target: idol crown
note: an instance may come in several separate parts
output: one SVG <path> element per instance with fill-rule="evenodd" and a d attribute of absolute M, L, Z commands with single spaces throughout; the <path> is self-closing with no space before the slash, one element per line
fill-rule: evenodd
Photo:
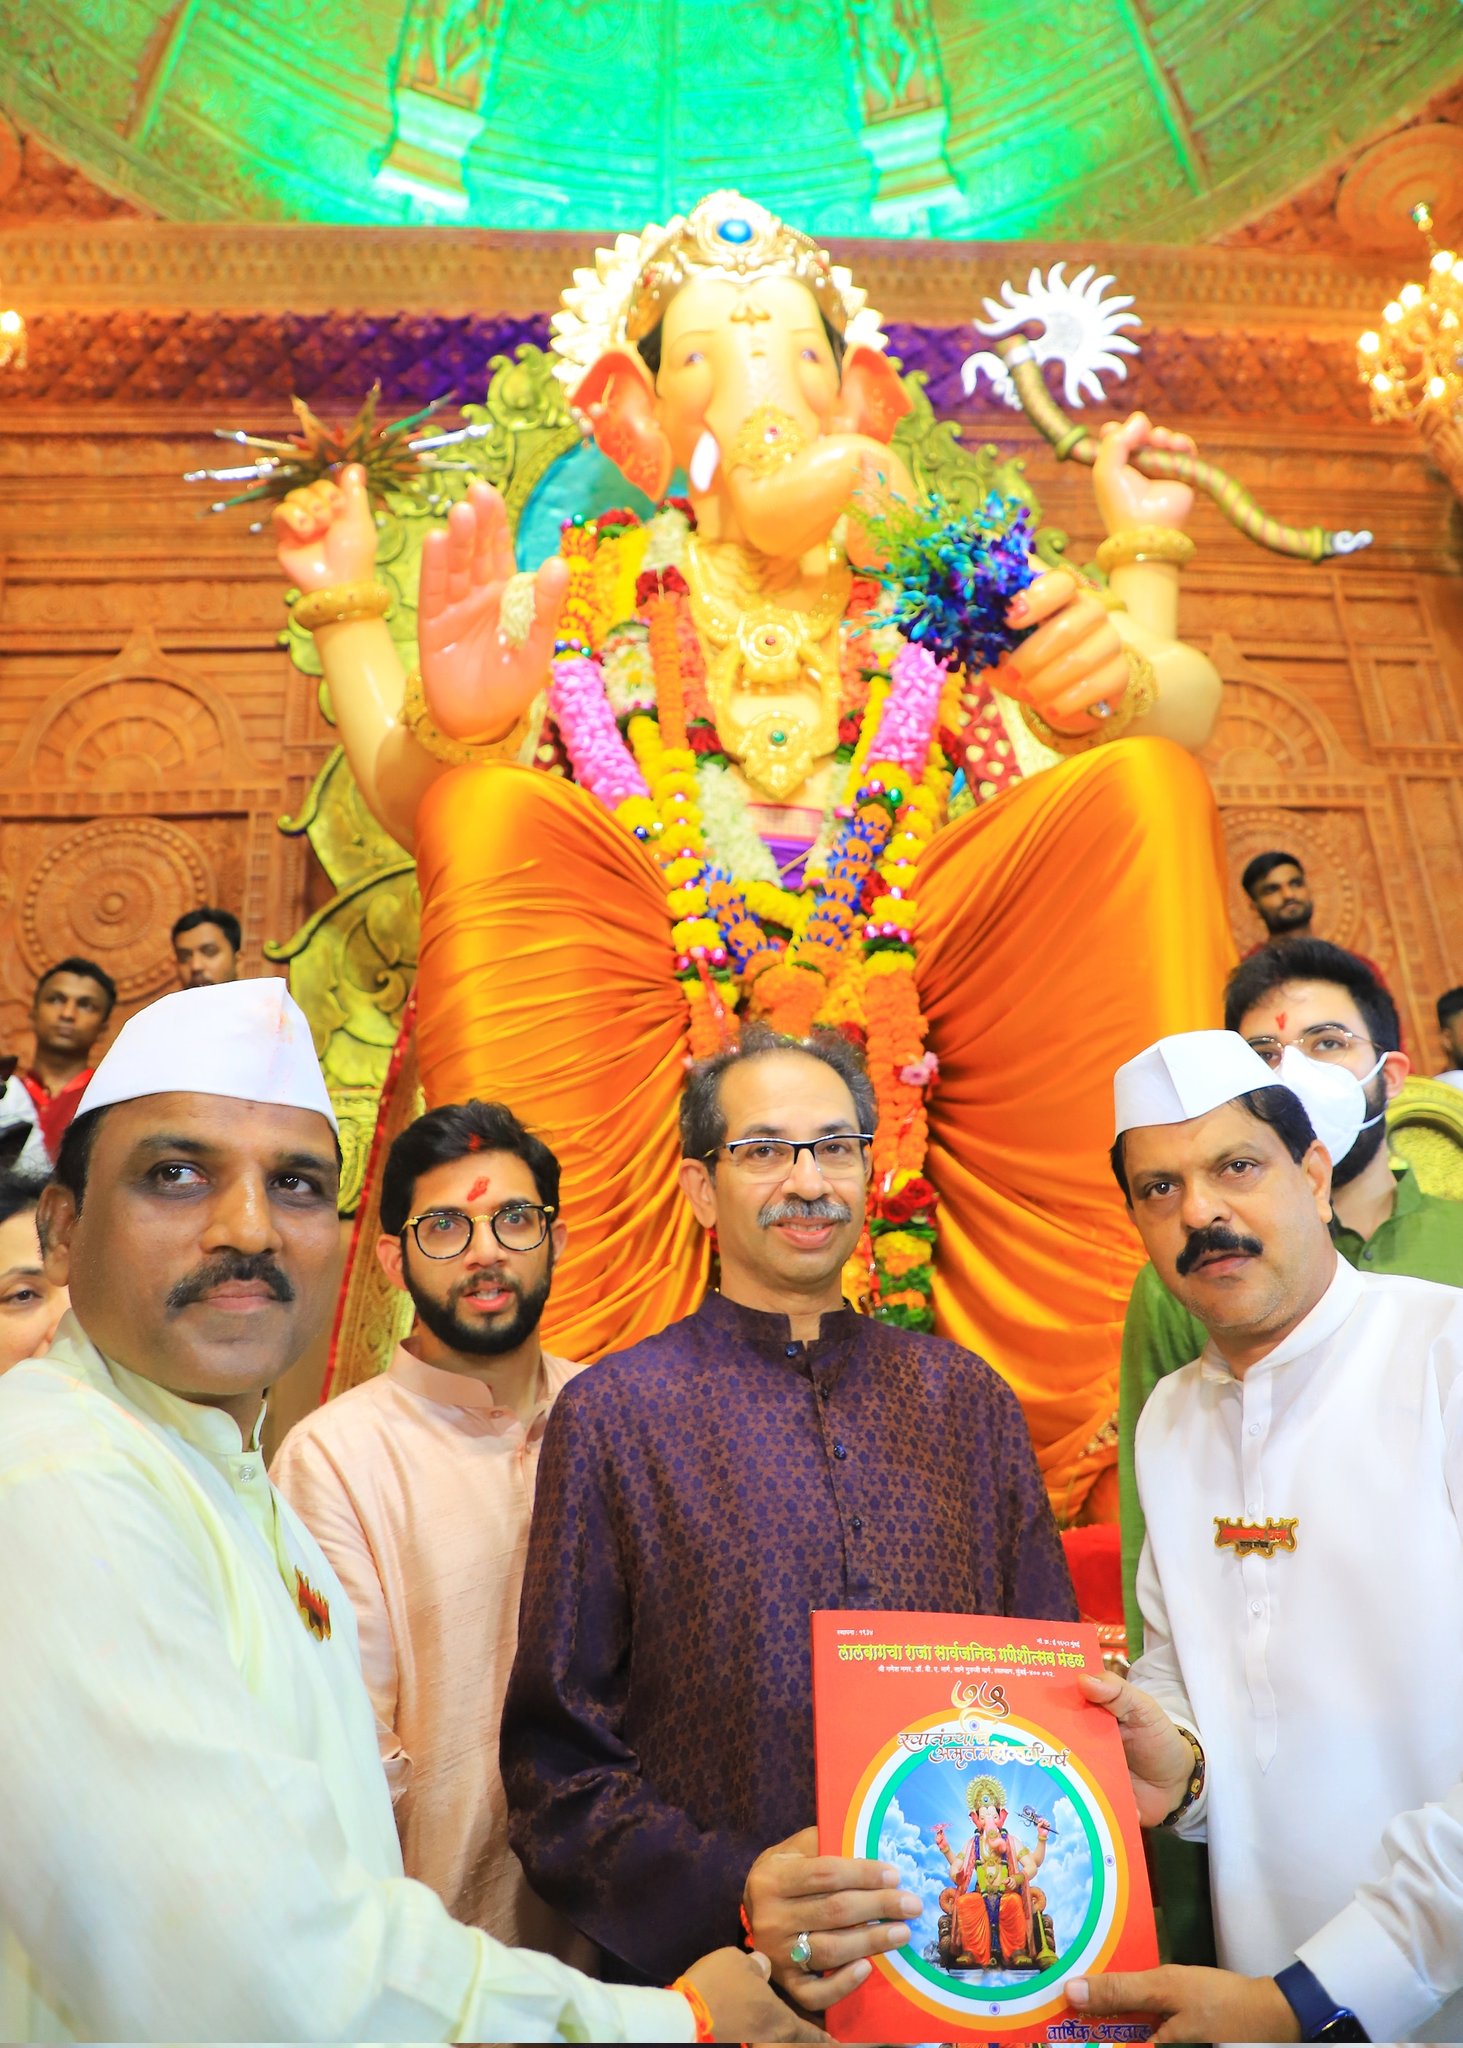
<path fill-rule="evenodd" d="M 721 191 L 704 198 L 689 214 L 648 228 L 640 235 L 621 234 L 612 248 L 597 250 L 594 269 L 578 269 L 551 324 L 556 375 L 572 392 L 604 349 L 638 341 L 656 326 L 676 292 L 696 275 L 710 275 L 745 284 L 760 276 L 789 276 L 807 285 L 828 322 L 851 346 L 885 347 L 879 320 L 847 269 L 832 262 L 827 252 L 764 208 L 733 191 Z"/>

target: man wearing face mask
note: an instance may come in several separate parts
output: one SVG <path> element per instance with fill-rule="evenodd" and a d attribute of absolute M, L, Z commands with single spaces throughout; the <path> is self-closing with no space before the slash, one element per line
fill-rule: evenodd
<path fill-rule="evenodd" d="M 1233 974 L 1225 992 L 1226 1026 L 1244 1036 L 1304 1102 L 1313 1126 L 1333 1161 L 1331 1235 L 1339 1255 L 1364 1271 L 1396 1273 L 1463 1286 L 1463 1203 L 1423 1194 L 1408 1166 L 1391 1163 L 1385 1138 L 1385 1108 L 1409 1072 L 1393 999 L 1364 961 L 1334 945 L 1304 935 L 1250 955 Z M 1135 1582 L 1146 1528 L 1134 1470 L 1134 1442 L 1140 1413 L 1158 1382 L 1196 1358 L 1205 1344 L 1205 1327 L 1168 1289 L 1152 1263 L 1142 1268 L 1132 1291 L 1124 1329 L 1119 1411 L 1119 1462 L 1124 1600 L 1129 1655 L 1135 1659 L 1145 1647 Z M 1208 1962 L 1213 1956 L 1202 1848 L 1163 1836 L 1155 1839 L 1156 1874 L 1172 1953 L 1177 1961 Z"/>
<path fill-rule="evenodd" d="M 1333 1242 L 1343 1259 L 1365 1271 L 1400 1273 L 1451 1285 L 1463 1285 L 1463 1203 L 1423 1193 L 1408 1165 L 1391 1160 L 1386 1142 L 1385 1110 L 1409 1072 L 1392 995 L 1356 955 L 1308 936 L 1253 954 L 1234 971 L 1225 991 L 1225 1027 L 1242 1035 L 1299 1095 L 1332 1159 Z M 1125 1324 L 1120 1399 L 1120 1456 L 1124 1577 L 1130 1656 L 1142 1651 L 1142 1632 L 1132 1588 L 1144 1527 L 1134 1479 L 1133 1444 L 1139 1414 L 1157 1382 L 1197 1357 L 1205 1341 L 1203 1325 L 1171 1294 L 1150 1262 L 1135 1281 Z"/>
<path fill-rule="evenodd" d="M 1200 1356 L 1157 1388 L 1138 1426 L 1136 1470 L 1149 1525 L 1138 1576 L 1146 1647 L 1127 1684 L 1106 1675 L 1081 1680 L 1082 1691 L 1117 1720 L 1142 1821 L 1207 1843 L 1221 1969 L 1171 1968 L 1068 1982 L 1068 1998 L 1091 2017 L 1139 2011 L 1161 2022 L 1160 2041 L 1463 2040 L 1463 1290 L 1349 1266 L 1329 1233 L 1331 1164 L 1291 1081 L 1234 1033 L 1200 1032 L 1165 1038 L 1116 1072 L 1113 1167 L 1150 1258 L 1208 1333 Z"/>

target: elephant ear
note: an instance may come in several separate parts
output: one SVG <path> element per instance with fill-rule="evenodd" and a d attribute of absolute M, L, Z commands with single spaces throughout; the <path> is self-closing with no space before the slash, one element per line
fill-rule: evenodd
<path fill-rule="evenodd" d="M 656 502 L 667 490 L 674 468 L 671 446 L 655 414 L 653 386 L 647 368 L 635 352 L 618 347 L 601 354 L 573 395 L 573 406 L 588 417 L 597 446 L 631 483 Z"/>
<path fill-rule="evenodd" d="M 888 444 L 900 419 L 912 409 L 912 402 L 891 360 L 883 353 L 862 345 L 851 350 L 844 360 L 838 405 L 831 423 L 833 429 L 863 434 Z"/>

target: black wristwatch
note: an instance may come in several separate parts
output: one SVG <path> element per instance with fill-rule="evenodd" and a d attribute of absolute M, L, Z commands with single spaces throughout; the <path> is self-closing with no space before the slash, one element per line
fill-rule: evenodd
<path fill-rule="evenodd" d="M 1295 2013 L 1303 2040 L 1310 2042 L 1365 2042 L 1370 2039 L 1354 2012 L 1338 2004 L 1303 1961 L 1297 1960 L 1276 1973 L 1275 1982 Z"/>

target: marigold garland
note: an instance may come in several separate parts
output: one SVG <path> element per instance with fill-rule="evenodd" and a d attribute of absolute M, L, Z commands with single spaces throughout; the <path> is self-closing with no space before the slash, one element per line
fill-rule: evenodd
<path fill-rule="evenodd" d="M 914 889 L 923 852 L 948 815 L 954 769 L 964 763 L 975 692 L 958 666 L 945 670 L 938 644 L 907 644 L 873 612 L 875 586 L 857 582 L 843 641 L 838 762 L 845 762 L 797 891 L 784 887 L 721 749 L 705 690 L 705 665 L 681 570 L 691 518 L 679 502 L 642 525 L 624 511 L 566 523 L 560 548 L 571 573 L 548 701 L 576 778 L 643 843 L 663 870 L 677 975 L 687 1002 L 691 1058 L 705 1057 L 734 1037 L 739 1009 L 799 1038 L 818 1025 L 839 1029 L 864 1045 L 879 1107 L 867 1228 L 857 1257 L 871 1267 L 873 1313 L 912 1329 L 931 1329 L 936 1196 L 923 1171 L 929 1135 L 925 1103 L 937 1073 L 916 983 Z M 1016 580 L 1016 539 L 998 533 L 997 508 L 986 506 L 976 525 L 999 582 Z M 986 632 L 997 601 L 994 593 L 979 600 Z M 851 1262 L 848 1284 L 865 1293 Z M 948 562 L 949 525 L 938 536 Z"/>

